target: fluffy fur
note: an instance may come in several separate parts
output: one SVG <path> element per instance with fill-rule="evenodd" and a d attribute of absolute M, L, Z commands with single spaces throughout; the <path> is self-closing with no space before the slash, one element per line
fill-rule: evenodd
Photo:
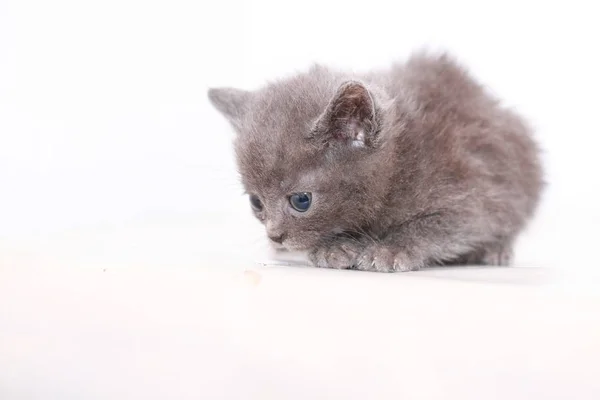
<path fill-rule="evenodd" d="M 265 207 L 254 214 L 266 227 L 268 236 L 282 238 L 284 247 L 291 250 L 307 250 L 315 266 L 333 268 L 350 268 L 375 271 L 408 271 L 431 265 L 464 263 L 506 265 L 511 261 L 513 241 L 536 209 L 543 184 L 538 150 L 525 123 L 517 114 L 505 108 L 449 57 L 420 54 L 388 70 L 356 75 L 316 66 L 305 73 L 270 84 L 254 92 L 228 88 L 210 89 L 209 97 L 214 106 L 226 116 L 236 131 L 235 149 L 243 184 L 247 192 L 258 196 Z M 297 212 L 289 206 L 289 195 L 295 192 L 312 192 L 313 204 L 305 214 Z"/>

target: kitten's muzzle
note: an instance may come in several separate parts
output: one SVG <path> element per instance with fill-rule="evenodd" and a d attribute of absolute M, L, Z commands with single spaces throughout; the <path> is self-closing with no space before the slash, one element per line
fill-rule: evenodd
<path fill-rule="evenodd" d="M 286 235 L 284 232 L 283 234 L 277 235 L 269 235 L 269 239 L 274 242 L 280 244 L 282 244 L 286 237 Z"/>

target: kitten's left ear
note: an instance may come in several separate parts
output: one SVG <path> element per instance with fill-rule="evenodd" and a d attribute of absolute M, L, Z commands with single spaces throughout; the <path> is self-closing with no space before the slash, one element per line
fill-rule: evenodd
<path fill-rule="evenodd" d="M 327 144 L 341 143 L 362 147 L 372 145 L 378 130 L 378 108 L 372 95 L 365 85 L 357 81 L 347 81 L 340 86 L 327 107 L 314 126 L 312 136 L 316 138 L 320 137 Z"/>
<path fill-rule="evenodd" d="M 223 114 L 235 128 L 239 130 L 241 126 L 242 119 L 248 110 L 252 95 L 251 92 L 239 89 L 231 88 L 211 88 L 208 92 L 209 99 L 215 108 Z"/>

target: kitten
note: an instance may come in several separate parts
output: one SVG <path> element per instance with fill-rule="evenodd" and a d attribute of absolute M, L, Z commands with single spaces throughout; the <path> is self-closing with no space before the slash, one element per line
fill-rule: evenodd
<path fill-rule="evenodd" d="M 505 108 L 448 56 L 418 55 L 385 71 L 355 75 L 317 66 L 302 74 L 270 84 L 254 92 L 228 88 L 209 89 L 209 97 L 213 105 L 226 117 L 237 132 L 235 147 L 241 177 L 255 215 L 264 225 L 272 242 L 291 250 L 307 250 L 314 266 L 388 272 L 417 270 L 421 267 L 444 264 L 484 264 L 507 265 L 511 262 L 513 241 L 536 209 L 543 183 L 538 151 L 527 126 L 519 116 Z"/>

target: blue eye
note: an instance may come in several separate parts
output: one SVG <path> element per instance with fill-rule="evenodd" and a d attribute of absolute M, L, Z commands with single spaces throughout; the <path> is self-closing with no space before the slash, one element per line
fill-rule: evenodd
<path fill-rule="evenodd" d="M 250 201 L 252 208 L 256 211 L 260 211 L 264 208 L 263 207 L 261 200 L 255 195 L 250 195 Z"/>
<path fill-rule="evenodd" d="M 303 212 L 307 211 L 310 207 L 312 199 L 311 193 L 293 193 L 289 198 L 290 204 L 296 211 Z"/>

